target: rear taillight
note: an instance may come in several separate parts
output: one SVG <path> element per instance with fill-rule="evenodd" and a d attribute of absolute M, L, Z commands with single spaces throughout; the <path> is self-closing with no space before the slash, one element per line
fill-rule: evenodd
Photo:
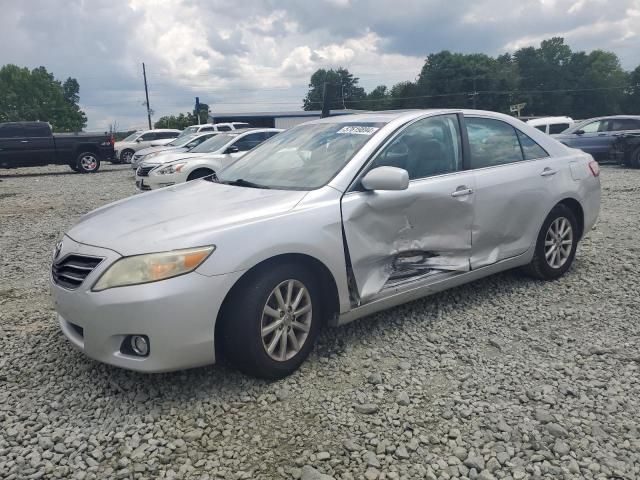
<path fill-rule="evenodd" d="M 593 160 L 594 161 L 589 162 L 589 168 L 591 172 L 594 177 L 599 177 L 600 171 L 599 165 L 597 161 Z"/>

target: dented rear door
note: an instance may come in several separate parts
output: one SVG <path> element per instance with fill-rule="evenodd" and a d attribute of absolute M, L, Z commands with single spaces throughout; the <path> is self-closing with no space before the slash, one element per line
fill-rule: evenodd
<path fill-rule="evenodd" d="M 370 300 L 387 287 L 398 282 L 408 282 L 441 272 L 465 272 L 469 270 L 471 250 L 471 231 L 473 222 L 475 181 L 473 172 L 462 168 L 462 151 L 456 115 L 449 115 L 421 120 L 411 127 L 400 133 L 385 146 L 367 169 L 385 165 L 408 169 L 411 179 L 407 191 L 364 191 L 356 189 L 344 195 L 342 201 L 343 228 L 353 284 L 352 288 L 357 294 L 356 302 L 362 304 Z M 406 147 L 398 147 L 405 142 Z M 425 166 L 424 162 L 433 162 Z"/>

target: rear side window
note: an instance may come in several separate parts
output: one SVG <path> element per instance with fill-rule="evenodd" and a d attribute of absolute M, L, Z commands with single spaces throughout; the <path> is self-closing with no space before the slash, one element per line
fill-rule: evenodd
<path fill-rule="evenodd" d="M 557 123 L 559 124 L 554 124 L 550 125 L 549 129 L 549 133 L 552 134 L 556 134 L 560 133 L 564 131 L 570 127 L 570 123 Z"/>
<path fill-rule="evenodd" d="M 522 148 L 522 152 L 525 160 L 532 160 L 540 158 L 544 158 L 549 156 L 547 152 L 543 148 L 527 135 L 519 130 L 516 130 L 518 138 L 520 142 Z"/>
<path fill-rule="evenodd" d="M 610 122 L 609 130 L 614 131 L 633 130 L 640 129 L 640 120 L 628 119 L 611 119 Z"/>
<path fill-rule="evenodd" d="M 50 129 L 48 124 L 44 123 L 37 123 L 35 124 L 29 124 L 24 126 L 24 136 L 29 137 L 50 137 Z"/>
<path fill-rule="evenodd" d="M 470 147 L 471 165 L 473 169 L 495 166 L 522 161 L 524 159 L 523 154 L 515 128 L 508 123 L 493 119 L 482 118 L 466 117 L 466 123 Z"/>

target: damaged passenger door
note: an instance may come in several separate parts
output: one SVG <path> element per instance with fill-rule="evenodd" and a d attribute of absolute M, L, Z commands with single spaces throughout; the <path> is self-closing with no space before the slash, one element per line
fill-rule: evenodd
<path fill-rule="evenodd" d="M 345 239 L 355 304 L 362 304 L 369 301 L 387 287 L 405 285 L 409 288 L 412 282 L 440 272 L 464 272 L 469 270 L 471 249 L 471 233 L 474 211 L 474 173 L 464 169 L 460 117 L 454 113 L 418 119 L 396 132 L 376 154 L 347 193 L 343 197 L 341 206 Z M 405 190 L 371 190 L 366 188 L 366 177 L 379 167 L 395 167 L 408 171 L 409 183 Z"/>

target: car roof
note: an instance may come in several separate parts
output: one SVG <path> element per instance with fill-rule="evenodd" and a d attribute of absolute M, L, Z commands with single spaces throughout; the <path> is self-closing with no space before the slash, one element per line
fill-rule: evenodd
<path fill-rule="evenodd" d="M 614 116 L 609 116 L 595 117 L 587 119 L 581 121 L 581 123 L 589 121 L 603 120 L 616 119 L 631 119 L 640 120 L 640 115 L 612 115 Z"/>
<path fill-rule="evenodd" d="M 554 123 L 567 123 L 567 122 L 571 123 L 574 121 L 571 117 L 565 116 L 555 116 L 551 117 L 545 117 L 541 118 L 531 119 L 525 122 L 533 126 L 540 125 L 544 125 Z"/>

